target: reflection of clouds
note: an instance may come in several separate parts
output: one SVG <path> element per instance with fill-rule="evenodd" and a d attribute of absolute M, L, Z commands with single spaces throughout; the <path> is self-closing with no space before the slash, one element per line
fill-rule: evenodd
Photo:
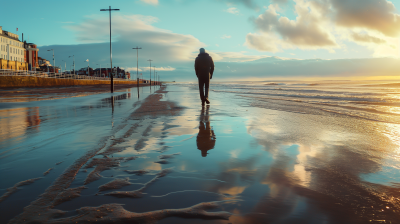
<path fill-rule="evenodd" d="M 234 158 L 238 158 L 239 154 L 241 150 L 239 149 L 235 149 L 237 150 L 232 150 L 230 153 L 231 157 Z"/>
<path fill-rule="evenodd" d="M 223 162 L 219 164 L 219 170 L 218 174 L 213 173 L 209 175 L 214 178 L 223 181 L 208 187 L 207 191 L 216 192 L 223 194 L 237 195 L 242 193 L 248 186 L 255 182 L 257 174 L 262 173 L 264 169 L 257 169 L 256 161 L 257 162 L 259 158 L 256 156 L 254 156 L 244 160 L 238 160 L 234 159 Z"/>
<path fill-rule="evenodd" d="M 162 167 L 160 163 L 154 163 L 154 161 L 148 161 L 147 163 L 143 165 L 144 169 L 147 170 L 156 170 L 158 171 L 162 169 Z"/>
<path fill-rule="evenodd" d="M 389 143 L 387 137 L 381 132 L 385 125 L 353 119 L 331 118 L 324 116 L 301 115 L 283 112 L 279 115 L 260 116 L 250 121 L 248 127 L 248 131 L 265 150 L 271 153 L 274 160 L 271 166 L 262 178 L 261 183 L 269 186 L 271 191 L 266 196 L 273 198 L 279 197 L 282 204 L 276 205 L 277 201 L 261 200 L 252 212 L 267 212 L 274 207 L 283 206 L 282 209 L 293 210 L 295 205 L 287 205 L 288 201 L 294 203 L 300 196 L 308 198 L 328 216 L 331 221 L 337 216 L 343 212 L 341 219 L 345 222 L 352 220 L 376 219 L 397 220 L 399 215 L 378 213 L 386 206 L 399 210 L 400 204 L 392 199 L 395 195 L 388 195 L 386 190 L 382 192 L 382 186 L 370 184 L 362 181 L 360 175 L 366 173 L 374 173 L 380 170 L 386 157 L 391 155 L 391 148 L 393 149 L 393 143 Z M 287 211 L 283 214 L 275 213 L 269 215 L 279 218 L 287 216 Z M 275 126 L 270 130 L 264 127 L 273 122 Z M 247 220 L 258 219 L 250 215 Z M 387 143 L 381 145 L 376 143 Z M 312 207 L 309 202 L 307 206 Z"/>
<path fill-rule="evenodd" d="M 246 188 L 246 186 L 233 186 L 231 187 L 223 187 L 219 189 L 219 193 L 224 194 L 226 194 L 233 195 L 233 196 L 241 194 Z"/>

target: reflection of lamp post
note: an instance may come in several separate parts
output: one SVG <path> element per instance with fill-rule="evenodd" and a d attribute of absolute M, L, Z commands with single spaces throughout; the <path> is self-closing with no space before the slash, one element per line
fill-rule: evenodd
<path fill-rule="evenodd" d="M 119 11 L 119 9 L 111 9 L 111 6 L 109 6 L 109 9 L 102 9 L 99 11 L 109 11 L 109 16 L 110 32 L 110 59 L 111 69 L 112 67 L 112 53 L 111 36 L 111 11 Z M 114 89 L 113 78 L 113 74 L 111 74 L 111 93 L 113 93 Z"/>

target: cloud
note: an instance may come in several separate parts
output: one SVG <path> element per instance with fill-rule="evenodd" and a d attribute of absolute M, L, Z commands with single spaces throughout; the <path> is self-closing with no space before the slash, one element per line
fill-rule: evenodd
<path fill-rule="evenodd" d="M 229 35 L 224 34 L 221 38 L 224 39 L 228 39 L 232 37 Z"/>
<path fill-rule="evenodd" d="M 386 0 L 367 0 L 363 1 L 355 0 L 294 0 L 295 4 L 294 8 L 296 14 L 296 18 L 292 20 L 278 13 L 278 6 L 274 5 L 269 5 L 268 9 L 256 18 L 250 19 L 258 31 L 247 34 L 244 45 L 251 49 L 255 49 L 259 51 L 278 52 L 288 49 L 294 49 L 296 48 L 308 50 L 325 49 L 332 53 L 336 49 L 345 49 L 347 41 L 353 42 L 367 47 L 373 51 L 372 55 L 376 57 L 383 56 L 393 56 L 398 57 L 399 43 L 395 40 L 400 34 L 400 15 L 395 13 L 396 9 L 392 3 Z"/>
<path fill-rule="evenodd" d="M 357 42 L 365 42 L 369 43 L 382 44 L 386 43 L 386 41 L 382 39 L 366 34 L 353 33 L 352 36 L 353 40 Z"/>
<path fill-rule="evenodd" d="M 229 13 L 237 15 L 238 13 L 239 15 L 239 10 L 238 9 L 234 7 L 231 7 L 226 10 L 223 10 Z"/>
<path fill-rule="evenodd" d="M 167 67 L 157 67 L 155 68 L 156 72 L 159 71 L 173 71 L 177 69 L 169 66 Z M 150 69 L 150 67 L 140 67 L 140 70 L 143 71 L 149 71 Z M 151 70 L 153 71 L 154 67 L 152 66 Z"/>
<path fill-rule="evenodd" d="M 289 18 L 281 16 L 277 13 L 275 7 L 272 5 L 262 14 L 252 21 L 261 34 L 254 34 L 250 33 L 247 35 L 245 45 L 251 48 L 263 51 L 277 52 L 281 48 L 319 49 L 323 48 L 328 49 L 337 48 L 338 46 L 334 36 L 329 31 L 325 25 L 325 16 L 315 5 L 310 2 L 299 0 L 297 0 L 295 8 L 297 15 L 296 20 L 290 20 Z"/>
<path fill-rule="evenodd" d="M 378 31 L 387 36 L 392 37 L 398 37 L 400 33 L 400 15 L 395 13 L 396 9 L 393 3 L 386 0 L 364 0 L 360 1 L 354 0 L 330 0 L 335 13 L 334 17 L 337 25 L 340 26 L 350 28 L 366 28 L 366 29 Z"/>
<path fill-rule="evenodd" d="M 247 55 L 243 52 L 227 52 L 211 51 L 207 51 L 213 59 L 214 62 L 248 62 L 258 60 L 263 58 L 267 58 L 272 56 L 264 55 Z"/>
<path fill-rule="evenodd" d="M 254 49 L 259 51 L 272 52 L 278 52 L 282 51 L 280 48 L 281 44 L 281 40 L 277 37 L 266 34 L 262 35 L 253 33 L 250 33 L 246 35 L 246 40 L 244 45 L 251 49 Z"/>
<path fill-rule="evenodd" d="M 159 1 L 158 3 L 158 0 L 140 0 L 143 2 L 147 4 L 156 5 L 158 5 Z"/>
<path fill-rule="evenodd" d="M 259 9 L 259 7 L 255 2 L 254 0 L 219 0 L 227 3 L 230 5 L 242 4 L 243 5 L 249 8 L 257 10 Z"/>
<path fill-rule="evenodd" d="M 288 0 L 271 0 L 272 3 L 277 4 L 284 4 L 288 3 Z"/>
<path fill-rule="evenodd" d="M 156 61 L 161 61 L 165 62 L 190 60 L 194 58 L 194 51 L 206 45 L 191 35 L 178 34 L 168 30 L 157 28 L 151 24 L 158 22 L 158 18 L 150 16 L 134 15 L 114 15 L 112 23 L 113 57 L 125 61 L 134 56 L 136 57 L 135 52 L 130 48 L 138 46 L 143 48 L 138 52 L 141 57 L 151 58 Z M 68 26 L 69 29 L 76 33 L 77 41 L 84 44 L 105 43 L 109 42 L 109 38 L 108 17 L 104 16 L 100 17 L 96 16 L 92 16 L 80 24 Z"/>

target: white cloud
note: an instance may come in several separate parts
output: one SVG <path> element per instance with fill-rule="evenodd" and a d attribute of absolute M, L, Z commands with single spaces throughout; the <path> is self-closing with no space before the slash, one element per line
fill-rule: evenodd
<path fill-rule="evenodd" d="M 178 34 L 168 30 L 158 28 L 152 25 L 159 20 L 155 17 L 139 15 L 114 15 L 112 23 L 113 56 L 122 60 L 128 60 L 128 58 L 133 57 L 135 52 L 130 48 L 138 46 L 143 48 L 139 52 L 139 56 L 149 58 L 160 62 L 185 61 L 194 59 L 193 51 L 205 46 L 205 45 L 192 35 Z M 76 33 L 77 41 L 84 44 L 105 43 L 109 43 L 109 38 L 108 17 L 104 16 L 100 17 L 91 16 L 81 24 L 67 26 Z"/>
<path fill-rule="evenodd" d="M 223 11 L 225 11 L 232 14 L 238 15 L 239 14 L 239 10 L 238 9 L 234 7 L 231 7 L 225 10 Z"/>
<path fill-rule="evenodd" d="M 227 52 L 211 51 L 207 51 L 207 52 L 212 57 L 214 62 L 247 62 L 254 61 L 260 59 L 271 57 L 272 56 L 264 55 L 247 55 L 242 52 Z"/>
<path fill-rule="evenodd" d="M 155 69 L 156 73 L 158 71 L 173 71 L 177 69 L 169 66 L 166 67 L 156 67 Z M 150 67 L 140 67 L 139 70 L 142 71 L 149 71 L 150 69 Z M 151 71 L 155 70 L 154 69 L 153 65 L 151 68 Z"/>
<path fill-rule="evenodd" d="M 232 37 L 229 35 L 224 34 L 221 38 L 224 39 L 228 39 Z"/>
<path fill-rule="evenodd" d="M 295 9 L 298 16 L 295 20 L 290 20 L 289 18 L 281 16 L 277 13 L 275 7 L 272 5 L 262 14 L 257 17 L 253 22 L 261 33 L 262 34 L 248 34 L 246 38 L 246 46 L 263 51 L 270 51 L 275 52 L 280 51 L 281 48 L 295 48 L 295 47 L 303 49 L 319 49 L 323 48 L 328 49 L 339 47 L 329 29 L 329 26 L 326 21 L 325 16 L 321 10 L 316 8 L 311 2 L 300 0 L 296 0 L 296 4 Z"/>
<path fill-rule="evenodd" d="M 257 10 L 259 9 L 259 7 L 255 2 L 255 0 L 219 0 L 221 1 L 225 1 L 228 5 L 232 5 L 241 4 L 249 8 Z"/>
<path fill-rule="evenodd" d="M 367 0 L 363 1 L 351 0 L 347 1 L 339 0 L 293 0 L 295 3 L 295 12 L 297 16 L 295 20 L 291 20 L 287 17 L 277 14 L 277 5 L 270 5 L 266 11 L 253 20 L 254 24 L 257 28 L 257 32 L 247 34 L 245 44 L 249 48 L 261 51 L 275 52 L 296 48 L 310 50 L 325 49 L 332 53 L 336 49 L 345 49 L 346 45 L 344 41 L 354 42 L 373 50 L 373 56 L 399 56 L 399 44 L 397 38 L 400 34 L 400 15 L 395 13 L 395 8 L 393 4 L 386 0 Z"/>
<path fill-rule="evenodd" d="M 158 0 L 140 0 L 143 2 L 147 4 L 156 5 L 158 5 L 159 1 L 158 3 Z"/>
<path fill-rule="evenodd" d="M 389 1 L 385 0 L 370 0 L 356 1 L 330 0 L 333 9 L 335 14 L 334 19 L 337 25 L 350 28 L 363 28 L 371 30 L 379 31 L 386 36 L 394 37 L 398 37 L 400 33 L 400 15 L 396 13 L 396 9 L 393 3 Z"/>
<path fill-rule="evenodd" d="M 131 71 L 129 72 L 134 73 L 136 74 L 137 70 L 139 73 L 143 73 L 145 71 L 149 71 L 150 67 L 138 67 L 140 68 L 134 67 L 128 67 L 127 66 L 126 71 Z M 170 66 L 165 66 L 167 67 L 156 67 L 156 72 L 161 71 L 174 71 L 177 69 Z M 151 69 L 153 75 L 154 68 L 153 65 Z"/>

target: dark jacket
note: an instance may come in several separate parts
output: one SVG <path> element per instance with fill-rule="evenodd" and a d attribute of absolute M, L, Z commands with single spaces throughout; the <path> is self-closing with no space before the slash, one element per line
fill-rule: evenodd
<path fill-rule="evenodd" d="M 210 77 L 211 79 L 214 71 L 214 63 L 211 56 L 210 57 L 208 53 L 200 53 L 196 59 L 195 62 L 195 66 L 196 76 L 199 77 L 206 77 L 210 75 L 211 75 Z"/>

